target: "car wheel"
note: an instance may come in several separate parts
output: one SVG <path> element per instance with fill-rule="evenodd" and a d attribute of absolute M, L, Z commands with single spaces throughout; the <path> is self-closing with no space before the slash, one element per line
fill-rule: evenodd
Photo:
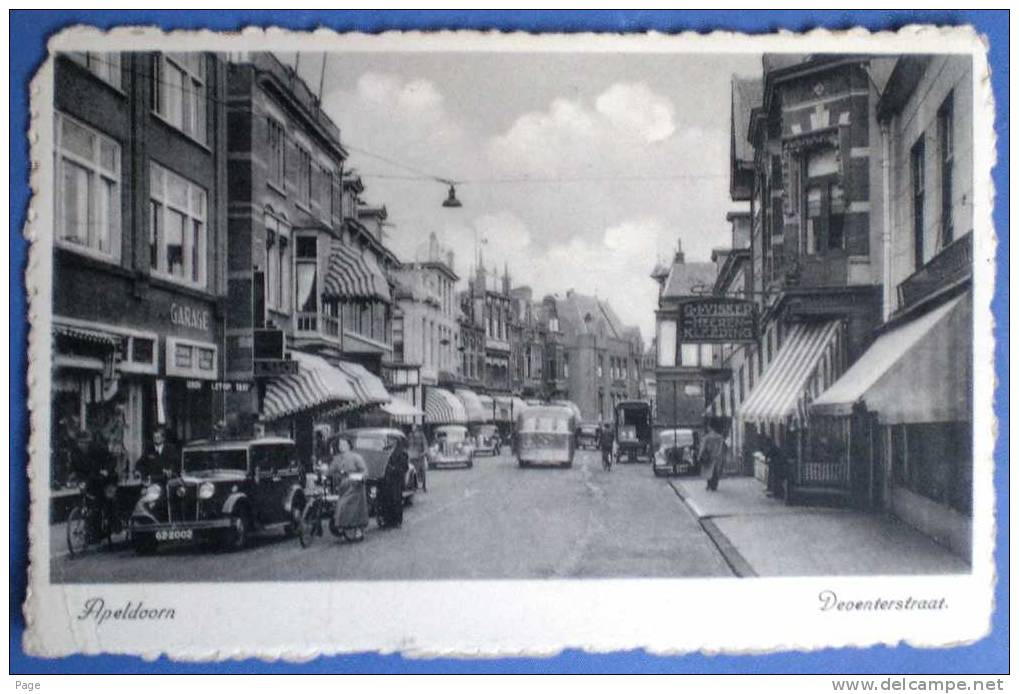
<path fill-rule="evenodd" d="M 659 477 L 663 474 L 662 473 L 655 465 L 652 465 L 652 467 L 653 473 L 655 477 Z"/>
<path fill-rule="evenodd" d="M 247 546 L 251 529 L 251 519 L 250 514 L 246 509 L 242 509 L 236 512 L 232 519 L 233 523 L 229 533 L 228 548 L 232 551 L 238 551 L 243 549 Z"/>
<path fill-rule="evenodd" d="M 88 523 L 89 519 L 82 506 L 75 506 L 68 516 L 66 530 L 67 544 L 69 555 L 73 558 L 82 554 L 88 548 Z"/>

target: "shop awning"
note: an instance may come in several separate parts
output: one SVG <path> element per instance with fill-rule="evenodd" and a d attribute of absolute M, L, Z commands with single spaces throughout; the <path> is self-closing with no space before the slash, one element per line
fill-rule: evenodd
<path fill-rule="evenodd" d="M 430 387 L 426 389 L 425 406 L 425 421 L 430 424 L 467 424 L 467 414 L 460 400 L 450 392 L 436 387 Z"/>
<path fill-rule="evenodd" d="M 327 298 L 340 299 L 378 299 L 389 302 L 391 297 L 388 283 L 373 256 L 369 254 L 362 255 L 353 248 L 334 238 L 330 253 L 329 266 L 324 279 L 323 296 Z"/>
<path fill-rule="evenodd" d="M 397 396 L 393 396 L 391 400 L 380 408 L 384 412 L 398 418 L 412 418 L 424 416 L 425 412 L 413 405 L 401 397 Z"/>
<path fill-rule="evenodd" d="M 292 350 L 290 354 L 292 359 L 298 362 L 298 370 L 297 374 L 274 377 L 267 382 L 262 412 L 263 417 L 269 420 L 274 420 L 296 414 L 303 411 L 330 406 L 335 407 L 360 402 L 352 381 L 346 375 L 319 356 Z"/>
<path fill-rule="evenodd" d="M 467 416 L 467 421 L 472 423 L 492 421 L 493 415 L 491 401 L 486 409 L 480 398 L 474 391 L 467 389 L 455 389 L 455 395 L 462 403 Z"/>
<path fill-rule="evenodd" d="M 54 334 L 113 348 L 120 344 L 122 338 L 116 335 L 106 332 L 98 330 L 78 327 L 54 322 L 53 327 Z"/>
<path fill-rule="evenodd" d="M 801 421 L 805 414 L 805 406 L 815 385 L 811 382 L 818 374 L 818 367 L 829 350 L 836 350 L 840 332 L 839 321 L 820 323 L 797 323 L 790 326 L 777 355 L 765 371 L 758 386 L 753 390 L 735 414 L 746 422 L 785 424 L 791 419 Z M 827 383 L 813 391 L 819 394 Z"/>
<path fill-rule="evenodd" d="M 391 397 L 380 378 L 374 375 L 361 365 L 353 362 L 341 361 L 336 365 L 351 381 L 358 398 L 359 404 L 379 404 L 389 402 Z"/>
<path fill-rule="evenodd" d="M 886 424 L 936 422 L 969 420 L 972 415 L 971 295 L 964 294 L 880 336 L 863 355 L 829 388 L 811 404 L 811 413 L 825 415 L 849 415 L 855 403 L 864 403 L 867 409 L 876 413 L 879 421 Z"/>

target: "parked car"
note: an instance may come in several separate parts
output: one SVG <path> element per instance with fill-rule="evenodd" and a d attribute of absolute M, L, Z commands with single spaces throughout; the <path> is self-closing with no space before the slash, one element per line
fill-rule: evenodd
<path fill-rule="evenodd" d="M 379 496 L 379 487 L 383 480 L 387 464 L 398 443 L 406 438 L 405 434 L 398 429 L 379 427 L 349 429 L 339 433 L 332 439 L 345 438 L 350 442 L 351 448 L 364 458 L 367 470 L 365 483 L 370 515 L 377 516 L 377 507 Z M 409 465 L 404 479 L 403 494 L 404 504 L 410 504 L 419 486 L 418 472 L 413 465 Z"/>
<path fill-rule="evenodd" d="M 494 424 L 483 424 L 477 426 L 474 432 L 474 446 L 473 450 L 475 455 L 485 454 L 488 455 L 498 455 L 502 440 L 498 427 Z"/>
<path fill-rule="evenodd" d="M 577 428 L 576 437 L 576 448 L 591 449 L 598 450 L 600 446 L 600 428 L 598 424 L 584 423 Z"/>
<path fill-rule="evenodd" d="M 656 476 L 663 475 L 697 474 L 699 470 L 697 459 L 697 438 L 695 432 L 689 429 L 668 429 L 662 431 L 659 436 L 659 444 L 652 460 L 653 471 Z"/>
<path fill-rule="evenodd" d="M 265 437 L 225 440 L 202 440 L 189 443 L 183 447 L 180 474 L 165 481 L 151 484 L 144 488 L 129 521 L 130 540 L 138 553 L 149 553 L 165 543 L 192 542 L 208 539 L 218 540 L 233 549 L 241 549 L 247 544 L 251 532 L 276 527 L 289 533 L 298 530 L 305 502 L 302 469 L 298 462 L 294 442 L 288 438 Z"/>
<path fill-rule="evenodd" d="M 427 451 L 427 466 L 431 469 L 441 466 L 463 466 L 469 468 L 473 467 L 474 449 L 470 440 L 467 427 L 460 425 L 445 425 L 434 428 L 432 444 Z"/>

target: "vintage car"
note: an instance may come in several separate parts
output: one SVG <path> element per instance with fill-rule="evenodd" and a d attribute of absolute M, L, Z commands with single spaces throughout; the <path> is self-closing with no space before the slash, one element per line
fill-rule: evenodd
<path fill-rule="evenodd" d="M 528 407 L 517 419 L 516 451 L 519 467 L 527 467 L 533 465 L 556 465 L 568 468 L 572 466 L 574 454 L 574 433 L 576 418 L 572 410 L 565 406 L 546 406 Z"/>
<path fill-rule="evenodd" d="M 364 460 L 367 468 L 365 483 L 370 515 L 377 516 L 379 493 L 379 487 L 383 480 L 387 464 L 398 443 L 407 437 L 400 429 L 381 427 L 347 429 L 333 437 L 331 449 L 335 449 L 336 439 L 344 438 L 350 442 L 352 450 L 360 454 Z M 403 493 L 404 504 L 410 504 L 419 486 L 418 471 L 410 464 L 404 478 Z"/>
<path fill-rule="evenodd" d="M 589 449 L 598 450 L 600 446 L 601 427 L 597 424 L 591 423 L 583 423 L 578 426 L 576 433 L 576 445 L 577 449 Z"/>
<path fill-rule="evenodd" d="M 441 466 L 463 466 L 469 468 L 473 467 L 474 449 L 470 439 L 467 427 L 460 425 L 444 425 L 435 428 L 432 438 L 432 443 L 427 452 L 427 466 L 431 469 Z"/>
<path fill-rule="evenodd" d="M 618 448 L 618 460 L 623 461 L 634 462 L 641 459 L 650 460 L 652 456 L 652 439 L 651 408 L 649 402 L 640 400 L 622 400 L 615 405 L 615 437 Z"/>
<path fill-rule="evenodd" d="M 697 440 L 695 432 L 690 429 L 664 429 L 659 435 L 659 443 L 656 451 L 652 459 L 652 468 L 655 476 L 666 475 L 696 474 L 700 471 L 697 461 Z"/>
<path fill-rule="evenodd" d="M 305 502 L 302 469 L 298 462 L 294 442 L 287 438 L 264 437 L 239 439 L 194 441 L 183 447 L 180 474 L 144 488 L 129 521 L 130 539 L 137 552 L 143 554 L 156 550 L 162 543 L 216 540 L 233 549 L 241 549 L 247 544 L 252 531 L 277 527 L 289 533 L 298 530 Z"/>
<path fill-rule="evenodd" d="M 482 424 L 476 426 L 473 431 L 474 437 L 474 446 L 473 450 L 475 455 L 483 454 L 490 455 L 497 455 L 501 447 L 502 438 L 497 426 L 494 424 Z"/>

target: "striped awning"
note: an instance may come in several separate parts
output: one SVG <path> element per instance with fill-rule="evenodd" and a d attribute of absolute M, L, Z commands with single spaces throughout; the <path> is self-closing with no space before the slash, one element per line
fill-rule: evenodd
<path fill-rule="evenodd" d="M 115 347 L 120 344 L 122 338 L 116 335 L 106 332 L 98 330 L 85 328 L 54 322 L 53 327 L 54 334 L 64 336 L 83 341 L 110 347 Z"/>
<path fill-rule="evenodd" d="M 362 254 L 350 246 L 344 244 L 339 240 L 333 239 L 330 253 L 329 266 L 324 279 L 323 297 L 335 299 L 380 299 L 384 301 L 392 301 L 388 283 L 372 254 Z"/>
<path fill-rule="evenodd" d="M 460 400 L 450 392 L 436 387 L 430 387 L 426 389 L 425 404 L 425 422 L 431 424 L 467 424 L 467 414 Z"/>
<path fill-rule="evenodd" d="M 351 380 L 360 404 L 369 405 L 389 402 L 391 398 L 381 379 L 370 372 L 363 366 L 354 362 L 340 361 L 335 365 Z"/>
<path fill-rule="evenodd" d="M 337 407 L 358 403 L 359 399 L 352 380 L 338 369 L 332 366 L 322 357 L 298 351 L 291 350 L 290 357 L 299 363 L 297 374 L 275 377 L 267 382 L 262 414 L 265 419 L 274 420 L 293 415 L 308 410 L 327 407 Z"/>
<path fill-rule="evenodd" d="M 837 320 L 820 323 L 798 323 L 791 325 L 775 358 L 765 371 L 759 383 L 735 414 L 746 422 L 784 424 L 792 420 L 801 422 L 805 419 L 807 404 L 841 374 L 840 324 Z"/>
<path fill-rule="evenodd" d="M 401 422 L 411 423 L 425 414 L 422 410 L 409 402 L 401 396 L 393 395 L 391 400 L 387 403 L 383 405 L 380 409 Z"/>
<path fill-rule="evenodd" d="M 489 399 L 487 410 L 480 397 L 473 391 L 468 389 L 455 389 L 455 395 L 462 403 L 467 416 L 467 421 L 472 423 L 491 422 L 493 417 L 491 399 Z"/>

